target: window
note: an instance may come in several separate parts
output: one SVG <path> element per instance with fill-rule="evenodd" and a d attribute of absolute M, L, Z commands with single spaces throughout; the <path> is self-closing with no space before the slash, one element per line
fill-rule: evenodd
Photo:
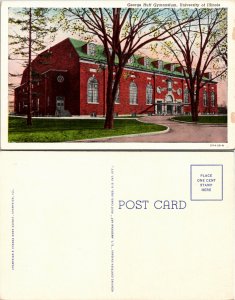
<path fill-rule="evenodd" d="M 88 103 L 98 103 L 98 82 L 96 78 L 95 77 L 91 77 L 88 79 L 87 90 L 87 98 Z"/>
<path fill-rule="evenodd" d="M 177 91 L 178 96 L 180 96 L 182 93 L 182 89 L 180 88 L 178 88 Z"/>
<path fill-rule="evenodd" d="M 205 89 L 203 92 L 203 105 L 206 106 L 208 105 L 208 100 L 207 102 L 208 98 L 207 100 L 207 93 Z"/>
<path fill-rule="evenodd" d="M 211 106 L 214 107 L 215 105 L 215 93 L 213 90 L 211 93 Z"/>
<path fill-rule="evenodd" d="M 115 104 L 120 104 L 120 99 L 119 94 L 120 92 L 119 91 L 119 87 L 118 85 L 117 91 L 115 97 Z"/>
<path fill-rule="evenodd" d="M 187 87 L 184 91 L 184 103 L 188 104 L 189 102 L 189 93 Z"/>
<path fill-rule="evenodd" d="M 152 104 L 153 102 L 153 89 L 151 84 L 149 83 L 148 82 L 146 89 L 146 104 Z"/>
<path fill-rule="evenodd" d="M 158 63 L 158 69 L 161 70 L 163 69 L 163 61 L 159 60 Z"/>
<path fill-rule="evenodd" d="M 169 79 L 167 81 L 167 89 L 168 91 L 172 91 L 172 81 L 173 80 Z"/>
<path fill-rule="evenodd" d="M 165 101 L 168 102 L 173 102 L 173 97 L 171 95 L 167 95 Z"/>
<path fill-rule="evenodd" d="M 144 66 L 148 68 L 149 68 L 150 64 L 150 59 L 148 57 L 144 57 Z"/>
<path fill-rule="evenodd" d="M 133 82 L 131 82 L 130 85 L 129 90 L 130 100 L 130 104 L 137 104 L 137 85 Z"/>
<path fill-rule="evenodd" d="M 120 104 L 120 97 L 119 96 L 120 92 L 119 85 L 118 85 L 115 97 L 115 104 Z M 112 86 L 112 88 L 114 84 L 113 82 Z"/>
<path fill-rule="evenodd" d="M 128 64 L 133 64 L 134 62 L 134 57 L 132 55 L 128 60 Z"/>
<path fill-rule="evenodd" d="M 92 43 L 89 43 L 87 46 L 87 54 L 90 55 L 95 56 L 96 52 L 96 45 Z"/>

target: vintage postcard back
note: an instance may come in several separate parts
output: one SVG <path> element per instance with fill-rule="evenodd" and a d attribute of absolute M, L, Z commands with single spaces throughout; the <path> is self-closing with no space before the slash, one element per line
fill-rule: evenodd
<path fill-rule="evenodd" d="M 198 299 L 211 300 L 234 299 L 234 154 L 221 152 L 145 153 L 128 153 L 124 156 L 119 153 L 86 153 L 38 152 L 36 161 L 34 152 L 13 152 L 0 152 L 1 166 L 5 173 L 1 172 L 1 233 L 0 237 L 1 261 L 0 298 L 6 299 L 141 299 L 191 300 Z"/>

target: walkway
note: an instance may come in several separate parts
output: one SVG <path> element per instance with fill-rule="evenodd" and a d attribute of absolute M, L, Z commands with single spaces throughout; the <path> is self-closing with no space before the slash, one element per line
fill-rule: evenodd
<path fill-rule="evenodd" d="M 227 142 L 227 127 L 223 125 L 205 125 L 182 123 L 176 122 L 169 120 L 169 116 L 147 116 L 140 119 L 144 122 L 165 125 L 170 127 L 170 131 L 166 133 L 160 134 L 151 134 L 139 136 L 125 137 L 117 137 L 105 138 L 97 140 L 88 140 L 94 142 L 132 142 L 172 143 L 182 143 L 180 142 L 188 143 L 223 143 Z"/>

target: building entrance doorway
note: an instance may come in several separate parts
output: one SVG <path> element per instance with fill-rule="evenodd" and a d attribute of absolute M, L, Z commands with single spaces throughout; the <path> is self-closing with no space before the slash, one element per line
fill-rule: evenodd
<path fill-rule="evenodd" d="M 65 97 L 61 96 L 56 96 L 56 115 L 60 115 L 64 113 L 64 107 Z"/>
<path fill-rule="evenodd" d="M 167 107 L 167 114 L 173 114 L 173 106 L 168 104 Z"/>
<path fill-rule="evenodd" d="M 177 108 L 177 114 L 182 114 L 182 109 L 181 105 L 178 105 Z"/>
<path fill-rule="evenodd" d="M 162 101 L 157 101 L 157 105 L 155 105 L 155 114 L 161 115 L 162 113 Z"/>
<path fill-rule="evenodd" d="M 173 113 L 173 97 L 171 95 L 167 95 L 165 101 L 167 105 L 166 106 L 166 113 L 170 115 L 174 114 Z"/>

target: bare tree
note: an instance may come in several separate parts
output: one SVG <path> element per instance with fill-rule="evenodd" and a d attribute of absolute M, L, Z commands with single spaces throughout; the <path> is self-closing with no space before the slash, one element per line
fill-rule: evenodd
<path fill-rule="evenodd" d="M 39 51 L 43 50 L 46 46 L 46 38 L 48 34 L 52 34 L 56 31 L 56 27 L 51 25 L 50 20 L 50 9 L 46 8 L 15 8 L 11 10 L 11 15 L 9 18 L 9 24 L 11 24 L 11 28 L 9 36 L 9 44 L 11 52 L 10 51 L 9 60 L 15 60 L 20 61 L 23 65 L 27 67 L 27 87 L 28 98 L 27 105 L 27 124 L 32 126 L 32 108 L 31 110 L 32 102 L 32 58 L 37 55 Z M 8 74 L 11 76 L 19 76 L 19 74 Z"/>
<path fill-rule="evenodd" d="M 172 54 L 178 63 L 180 65 L 186 81 L 191 101 L 191 112 L 193 121 L 198 121 L 198 116 L 199 94 L 202 87 L 208 83 L 213 81 L 219 77 L 226 76 L 227 66 L 227 10 L 224 8 L 220 9 L 193 9 L 176 10 L 172 9 L 175 19 L 178 24 L 182 23 L 182 20 L 189 15 L 193 18 L 189 23 L 179 26 L 179 30 L 175 33 L 167 30 L 171 38 L 164 42 L 162 49 L 168 55 Z M 204 75 L 210 70 L 210 75 L 206 80 Z"/>
<path fill-rule="evenodd" d="M 162 41 L 168 38 L 171 31 L 177 32 L 181 25 L 189 21 L 185 19 L 183 22 L 173 22 L 175 15 L 170 9 L 134 9 L 114 8 L 110 9 L 106 8 L 67 8 L 63 10 L 63 15 L 60 20 L 65 20 L 65 29 L 78 33 L 83 34 L 87 41 L 93 41 L 98 39 L 103 45 L 107 61 L 108 74 L 106 96 L 106 118 L 104 128 L 109 129 L 113 128 L 113 118 L 115 98 L 120 80 L 125 66 L 132 55 L 147 44 L 156 41 Z"/>

